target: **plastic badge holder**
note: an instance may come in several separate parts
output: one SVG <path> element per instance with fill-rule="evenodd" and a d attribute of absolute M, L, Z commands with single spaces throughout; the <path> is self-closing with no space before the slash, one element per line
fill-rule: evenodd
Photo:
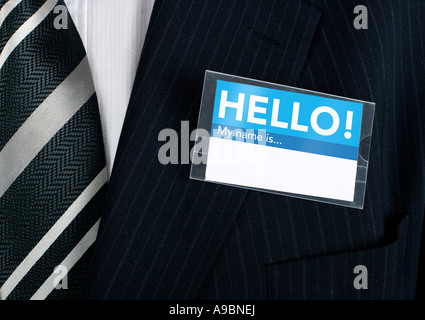
<path fill-rule="evenodd" d="M 198 129 L 192 156 L 196 154 L 206 161 L 192 161 L 190 179 L 214 183 L 263 192 L 349 207 L 363 209 L 364 203 L 374 115 L 375 103 L 368 102 L 322 93 L 261 81 L 220 73 L 206 70 L 198 123 Z M 331 196 L 323 196 L 288 190 L 283 191 L 278 188 L 263 187 L 269 182 L 260 173 L 256 179 L 263 180 L 260 187 L 248 179 L 248 183 L 244 183 L 245 177 L 237 178 L 237 182 L 225 181 L 227 175 L 232 176 L 231 170 L 223 173 L 224 178 L 208 178 L 208 170 L 215 167 L 209 163 L 212 158 L 211 153 L 212 142 L 216 145 L 224 144 L 231 145 L 220 149 L 215 148 L 214 152 L 219 153 L 221 149 L 225 153 L 234 150 L 242 150 L 246 147 L 254 149 L 249 152 L 247 158 L 266 155 L 265 167 L 270 159 L 269 154 L 280 155 L 282 151 L 294 156 L 308 157 L 325 161 L 336 161 L 343 164 L 354 162 L 353 181 L 340 182 L 349 186 L 353 183 L 353 194 L 347 199 L 340 199 L 331 195 L 333 186 L 329 185 Z M 357 142 L 354 146 L 347 146 L 319 141 L 316 147 L 313 140 L 304 139 L 303 134 L 315 135 L 316 139 L 331 139 L 326 136 L 318 136 L 310 126 L 307 134 L 306 127 L 301 125 L 303 104 L 292 101 L 294 107 L 292 118 L 282 125 L 282 121 L 278 122 L 276 115 L 271 115 L 272 99 L 265 97 L 270 94 L 299 96 L 303 100 L 310 101 L 325 98 L 344 107 L 344 104 L 351 104 L 355 107 L 360 105 L 361 111 L 361 126 Z M 233 119 L 228 127 L 233 129 L 239 125 L 239 132 L 245 133 L 239 141 L 235 136 L 231 140 L 225 135 L 232 130 L 224 131 L 223 127 L 227 128 L 227 123 L 223 122 L 222 127 L 218 126 L 222 136 L 217 137 L 217 124 L 212 123 L 217 119 L 217 107 L 220 103 L 220 92 L 222 101 L 229 101 L 225 116 Z M 272 128 L 274 132 L 284 133 L 278 135 L 284 143 L 288 144 L 290 150 L 285 150 L 285 146 L 272 147 L 270 143 L 248 141 L 247 134 L 251 132 L 253 137 L 267 137 L 267 128 Z M 350 160 L 335 158 L 331 155 L 326 154 L 328 146 L 350 150 L 357 150 L 357 156 Z M 322 108 L 316 113 L 316 117 L 312 117 L 316 126 L 316 131 L 328 134 L 330 129 L 329 114 L 317 115 L 321 111 L 326 110 Z M 301 188 L 320 190 L 328 181 L 324 178 L 312 184 L 308 175 L 305 186 L 300 182 Z M 284 183 L 290 173 L 281 174 L 279 165 L 275 169 L 275 176 L 270 176 L 270 180 Z M 241 120 L 241 113 L 238 114 L 236 103 L 244 101 L 243 117 L 249 112 L 254 123 Z M 218 90 L 219 85 L 228 88 L 240 88 L 246 92 L 242 95 L 230 91 Z M 275 122 L 280 124 L 280 129 L 260 125 L 273 117 Z M 339 126 L 344 130 L 349 117 L 353 117 L 353 111 L 344 119 L 339 119 Z M 305 141 L 313 141 L 311 145 L 315 153 L 310 153 L 310 149 L 304 151 Z M 326 128 L 320 129 L 317 122 L 321 117 L 329 123 L 321 126 Z M 294 172 L 298 172 L 302 175 L 305 170 L 310 169 L 301 167 L 294 167 Z M 320 176 L 320 165 L 314 160 L 310 164 L 319 166 L 315 172 Z M 289 130 L 294 123 L 298 126 L 299 131 Z M 298 110 L 298 124 L 294 120 L 294 114 Z M 338 181 L 338 173 L 330 172 L 333 177 Z M 261 94 L 249 96 L 247 90 Z M 253 96 L 257 99 L 253 103 L 248 101 Z M 300 135 L 301 140 L 297 137 L 291 137 L 290 134 Z M 345 133 L 345 138 L 351 137 L 351 133 Z M 248 169 L 240 175 L 249 175 Z M 224 171 L 231 167 L 222 165 Z M 341 143 L 346 143 L 343 138 L 339 137 Z M 294 140 L 295 148 L 289 144 Z M 287 181 L 291 185 L 297 181 Z M 281 101 L 281 110 L 283 110 L 282 104 L 286 101 Z M 246 111 L 250 107 L 254 109 L 250 111 Z M 287 158 L 282 158 L 285 164 Z M 325 165 L 327 171 L 330 165 Z M 261 98 L 262 91 L 265 98 Z M 335 124 L 337 117 L 333 118 Z M 297 146 L 298 141 L 303 142 Z M 263 168 L 265 172 L 270 169 Z M 304 125 L 309 123 L 304 120 Z M 267 153 L 262 154 L 264 149 Z M 238 168 L 234 166 L 233 171 Z"/>

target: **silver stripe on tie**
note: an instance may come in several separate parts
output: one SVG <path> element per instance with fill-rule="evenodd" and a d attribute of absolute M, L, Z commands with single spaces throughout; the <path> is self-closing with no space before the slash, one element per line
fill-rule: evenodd
<path fill-rule="evenodd" d="M 98 230 L 100 223 L 100 218 L 68 255 L 59 265 L 66 267 L 69 272 L 84 254 L 91 246 L 95 241 L 97 236 Z M 66 274 L 60 274 L 60 275 L 53 273 L 43 284 L 31 298 L 30 300 L 45 300 L 55 287 L 55 281 L 61 281 Z"/>
<path fill-rule="evenodd" d="M 22 2 L 22 0 L 10 0 L 4 4 L 0 11 L 0 28 L 6 18 L 13 10 L 18 4 Z"/>
<path fill-rule="evenodd" d="M 8 189 L 23 171 L 42 149 L 54 136 L 75 114 L 87 101 L 95 93 L 87 57 L 86 56 L 76 68 L 45 100 L 31 115 L 23 124 L 0 152 L 0 199 Z"/>
<path fill-rule="evenodd" d="M 17 46 L 44 20 L 57 4 L 58 0 L 49 0 L 44 3 L 42 7 L 17 30 L 8 41 L 0 54 L 0 69 L 2 68 L 5 62 L 10 55 Z"/>
<path fill-rule="evenodd" d="M 45 253 L 58 238 L 62 233 L 72 222 L 91 200 L 107 182 L 106 166 L 73 203 L 44 236 L 30 252 L 9 277 L 0 289 L 0 300 L 5 300 L 14 289 L 36 263 Z"/>

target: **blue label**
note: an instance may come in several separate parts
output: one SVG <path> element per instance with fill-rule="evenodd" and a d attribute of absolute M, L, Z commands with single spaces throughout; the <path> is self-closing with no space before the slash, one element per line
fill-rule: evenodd
<path fill-rule="evenodd" d="M 262 144 L 268 146 L 353 160 L 357 160 L 360 139 L 363 105 L 362 103 L 348 101 L 302 93 L 280 90 L 225 81 L 218 80 L 215 98 L 212 132 L 213 137 L 236 140 L 240 141 L 245 138 L 244 142 Z"/>

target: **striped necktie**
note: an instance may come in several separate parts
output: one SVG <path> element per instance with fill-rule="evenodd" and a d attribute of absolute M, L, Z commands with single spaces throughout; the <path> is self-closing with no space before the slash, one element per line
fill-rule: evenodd
<path fill-rule="evenodd" d="M 13 300 L 46 299 L 81 299 L 85 281 L 87 277 L 92 247 L 96 237 L 107 183 L 104 153 L 97 100 L 85 51 L 78 33 L 70 18 L 66 28 L 56 28 L 59 10 L 55 10 L 59 5 L 66 9 L 63 0 L 0 0 L 0 298 Z"/>

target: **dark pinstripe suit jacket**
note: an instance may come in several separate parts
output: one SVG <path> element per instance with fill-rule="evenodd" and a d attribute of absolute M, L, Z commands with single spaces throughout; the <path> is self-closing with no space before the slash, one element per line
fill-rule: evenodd
<path fill-rule="evenodd" d="M 343 0 L 328 1 L 324 0 L 157 0 L 142 56 L 119 147 L 95 252 L 95 259 L 86 296 L 93 299 L 384 299 L 414 298 L 418 280 L 419 257 L 425 202 L 425 2 L 420 0 L 371 1 Z M 191 130 L 196 127 L 204 75 L 206 69 L 376 102 L 376 109 L 365 208 L 358 210 L 189 180 L 190 165 L 161 165 L 158 160 L 158 133 L 165 128 L 172 128 L 179 132 L 181 120 L 190 120 Z M 357 30 L 353 27 L 354 7 L 359 4 L 367 5 L 369 16 L 369 30 Z M 368 267 L 368 290 L 354 289 L 354 269 L 358 264 Z"/>

